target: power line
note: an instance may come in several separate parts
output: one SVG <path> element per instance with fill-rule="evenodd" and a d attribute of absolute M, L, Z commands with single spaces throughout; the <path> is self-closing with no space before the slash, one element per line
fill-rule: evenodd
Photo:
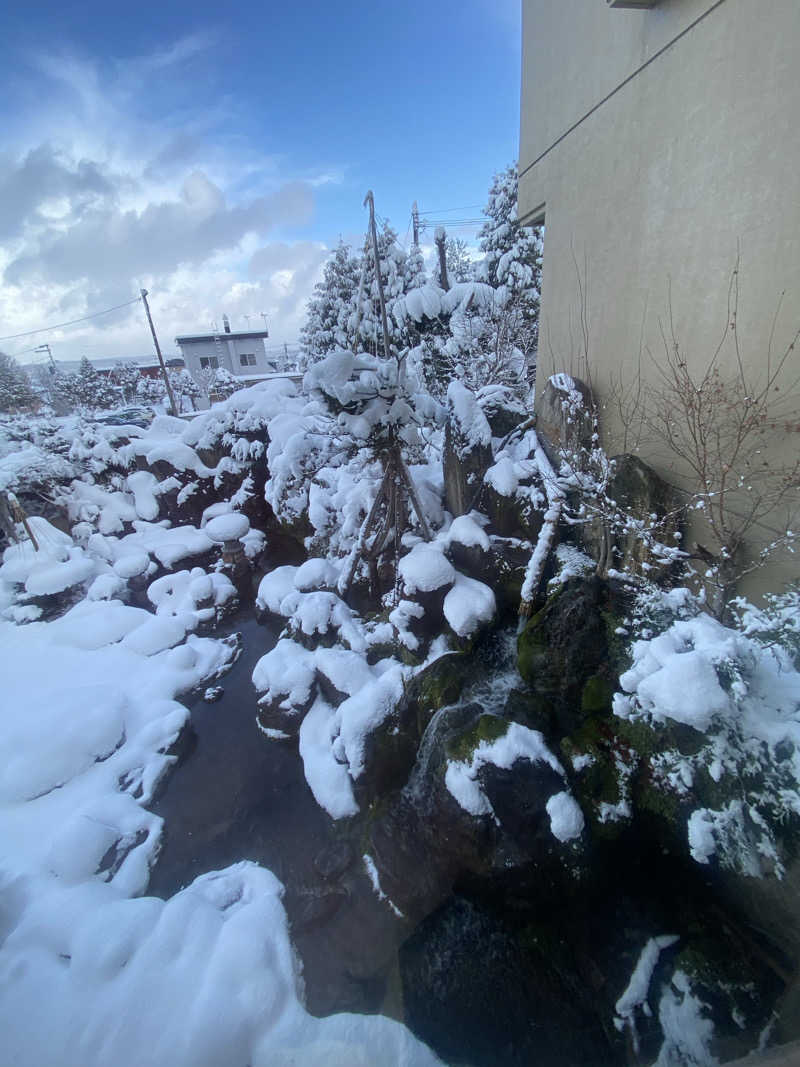
<path fill-rule="evenodd" d="M 459 211 L 482 210 L 485 205 L 477 204 L 472 204 L 459 207 L 455 207 L 443 209 L 431 209 L 423 211 L 418 211 L 418 214 L 423 215 L 439 215 Z"/>
<path fill-rule="evenodd" d="M 12 335 L 0 337 L 0 341 L 4 341 L 16 339 L 54 330 L 63 328 L 89 320 L 132 305 L 141 301 L 141 296 L 128 301 L 128 302 L 70 321 Z"/>

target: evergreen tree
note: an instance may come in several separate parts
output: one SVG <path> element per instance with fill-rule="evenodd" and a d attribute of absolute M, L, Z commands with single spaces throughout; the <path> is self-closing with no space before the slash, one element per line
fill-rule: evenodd
<path fill-rule="evenodd" d="M 418 245 L 414 245 L 406 258 L 404 269 L 404 278 L 403 289 L 406 293 L 415 288 L 418 288 L 428 284 L 428 277 L 422 253 Z"/>
<path fill-rule="evenodd" d="M 160 375 L 156 378 L 151 378 L 142 374 L 137 385 L 136 395 L 137 399 L 143 403 L 150 405 L 161 404 L 166 397 L 166 389 L 163 380 Z"/>
<path fill-rule="evenodd" d="M 335 251 L 325 265 L 322 281 L 317 284 L 307 306 L 307 317 L 300 333 L 302 359 L 306 366 L 316 361 L 334 349 L 350 347 L 351 341 L 340 323 L 355 296 L 360 276 L 360 260 L 351 253 L 349 246 L 340 241 Z"/>
<path fill-rule="evenodd" d="M 136 397 L 138 385 L 141 378 L 141 372 L 137 364 L 130 361 L 121 361 L 110 372 L 109 379 L 120 391 L 125 402 L 129 403 Z"/>
<path fill-rule="evenodd" d="M 185 368 L 178 371 L 168 371 L 169 379 L 179 412 L 186 410 L 196 410 L 196 400 L 201 394 L 200 388 L 189 372 Z"/>
<path fill-rule="evenodd" d="M 64 386 L 67 395 L 71 398 L 73 407 L 83 410 L 89 410 L 111 405 L 119 398 L 114 388 L 94 367 L 85 355 L 81 360 L 78 373 L 69 377 Z"/>
<path fill-rule="evenodd" d="M 485 254 L 481 269 L 482 277 L 498 291 L 506 343 L 518 348 L 526 360 L 530 378 L 534 377 L 538 332 L 542 254 L 541 227 L 527 228 L 520 225 L 517 215 L 518 179 L 516 165 L 511 165 L 494 177 L 485 211 L 487 221 L 479 232 L 480 248 Z"/>
<path fill-rule="evenodd" d="M 36 397 L 31 387 L 28 377 L 13 357 L 0 352 L 0 411 L 9 412 L 16 412 L 32 408 L 36 403 Z"/>
<path fill-rule="evenodd" d="M 375 355 L 383 354 L 383 334 L 375 258 L 371 239 L 365 243 L 365 250 L 362 262 L 365 266 L 364 283 L 359 299 L 358 284 L 349 307 L 340 317 L 339 323 L 349 337 L 355 336 L 357 330 L 361 349 Z M 405 293 L 407 254 L 397 244 L 397 234 L 386 220 L 377 236 L 379 267 L 387 313 L 391 328 L 393 304 Z M 390 347 L 402 347 L 402 338 L 394 335 L 389 338 Z"/>
<path fill-rule="evenodd" d="M 475 275 L 475 265 L 469 253 L 469 244 L 462 238 L 448 237 L 445 246 L 448 277 L 451 283 L 461 283 L 473 280 Z"/>
<path fill-rule="evenodd" d="M 231 372 L 224 368 L 218 368 L 215 372 L 213 381 L 210 388 L 210 393 L 213 393 L 216 399 L 226 399 L 238 388 L 244 387 L 238 383 L 236 378 Z"/>

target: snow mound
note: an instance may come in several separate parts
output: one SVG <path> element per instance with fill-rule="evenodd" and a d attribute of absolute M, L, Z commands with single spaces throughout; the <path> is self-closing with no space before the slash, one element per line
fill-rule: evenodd
<path fill-rule="evenodd" d="M 580 836 L 584 827 L 584 816 L 578 804 L 568 792 L 562 791 L 550 797 L 546 804 L 546 810 L 550 818 L 551 832 L 560 842 L 567 842 Z"/>
<path fill-rule="evenodd" d="M 250 523 L 246 516 L 239 513 L 221 514 L 208 521 L 204 528 L 204 532 L 214 541 L 219 543 L 238 540 L 246 535 L 250 528 Z"/>
<path fill-rule="evenodd" d="M 399 573 L 406 591 L 411 594 L 417 591 L 424 592 L 431 592 L 446 585 L 452 585 L 456 577 L 455 569 L 442 553 L 441 549 L 433 545 L 423 543 L 417 545 L 399 561 Z"/>
<path fill-rule="evenodd" d="M 471 636 L 481 625 L 491 621 L 496 611 L 496 602 L 494 593 L 490 587 L 475 579 L 456 573 L 454 584 L 445 597 L 443 608 L 445 618 L 455 633 L 462 637 Z"/>
<path fill-rule="evenodd" d="M 507 770 L 519 759 L 545 763 L 563 778 L 565 773 L 559 762 L 546 745 L 543 735 L 538 731 L 532 730 L 512 721 L 503 735 L 491 742 L 485 740 L 480 742 L 469 761 L 448 760 L 445 776 L 445 785 L 450 793 L 464 810 L 475 816 L 490 815 L 497 821 L 491 803 L 482 788 L 478 779 L 478 772 L 483 765 L 490 764 Z"/>

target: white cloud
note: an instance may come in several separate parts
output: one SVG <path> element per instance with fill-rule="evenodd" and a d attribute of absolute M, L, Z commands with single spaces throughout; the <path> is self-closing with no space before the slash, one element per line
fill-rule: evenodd
<path fill-rule="evenodd" d="M 148 56 L 102 65 L 66 55 L 36 57 L 37 72 L 57 89 L 54 100 L 17 124 L 16 140 L 7 128 L 0 152 L 0 335 L 11 334 L 96 312 L 136 295 L 140 287 L 147 287 L 165 349 L 171 350 L 176 332 L 206 328 L 225 311 L 242 326 L 245 315 L 261 326 L 260 313 L 266 312 L 274 341 L 295 341 L 304 316 L 304 304 L 319 276 L 327 250 L 321 243 L 300 239 L 269 240 L 273 232 L 302 234 L 314 211 L 315 188 L 341 179 L 330 167 L 301 177 L 288 171 L 285 161 L 264 155 L 235 133 L 228 103 L 212 105 L 186 99 L 185 64 L 197 62 L 216 42 L 211 35 L 198 32 Z M 151 346 L 139 305 L 68 330 L 0 344 L 14 353 L 47 340 L 60 358 L 146 354 Z M 140 96 L 157 84 L 158 106 L 148 110 Z M 160 116 L 156 122 L 142 117 L 147 111 Z"/>

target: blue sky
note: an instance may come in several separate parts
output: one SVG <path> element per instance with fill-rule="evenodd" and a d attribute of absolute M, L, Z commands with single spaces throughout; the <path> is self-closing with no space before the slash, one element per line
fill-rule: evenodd
<path fill-rule="evenodd" d="M 519 98 L 519 0 L 417 0 L 239 4 L 171 3 L 137 5 L 40 3 L 27 9 L 18 0 L 0 12 L 5 61 L 0 70 L 0 94 L 6 105 L 0 140 L 0 337 L 120 304 L 146 285 L 166 349 L 180 330 L 206 328 L 225 311 L 239 328 L 266 311 L 274 343 L 296 339 L 304 304 L 337 237 L 359 243 L 366 220 L 362 197 L 372 187 L 379 215 L 389 218 L 405 241 L 414 198 L 423 211 L 484 204 L 492 174 L 517 156 Z M 47 339 L 60 357 L 148 354 L 149 348 L 136 307 L 56 334 L 0 342 L 0 347 L 28 361 L 24 349 Z"/>

